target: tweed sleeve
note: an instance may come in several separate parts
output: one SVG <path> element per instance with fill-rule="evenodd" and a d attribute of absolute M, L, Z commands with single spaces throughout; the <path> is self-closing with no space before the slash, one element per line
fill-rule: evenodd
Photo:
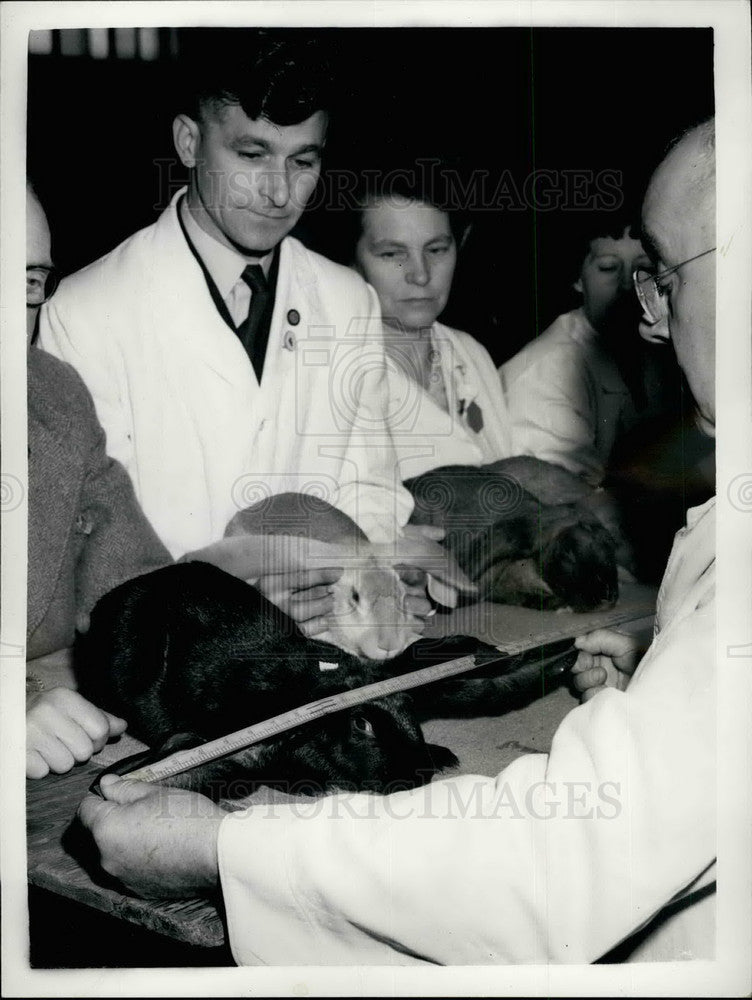
<path fill-rule="evenodd" d="M 104 432 L 97 419 L 89 393 L 81 386 L 85 398 L 81 408 L 87 449 L 85 477 L 81 493 L 77 527 L 86 537 L 80 553 L 76 570 L 76 602 L 78 627 L 85 626 L 86 617 L 99 598 L 122 582 L 170 563 L 172 559 L 152 528 L 136 499 L 130 479 L 122 465 L 106 453 Z"/>

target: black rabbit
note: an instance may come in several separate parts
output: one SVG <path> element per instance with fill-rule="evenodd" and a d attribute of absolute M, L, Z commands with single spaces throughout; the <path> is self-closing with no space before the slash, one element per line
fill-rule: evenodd
<path fill-rule="evenodd" d="M 123 584 L 103 597 L 92 612 L 89 632 L 80 638 L 77 659 L 82 693 L 98 705 L 127 719 L 130 733 L 164 753 L 216 738 L 322 697 L 385 677 L 378 664 L 362 661 L 330 645 L 305 638 L 292 621 L 251 586 L 213 566 L 197 561 L 163 568 Z M 457 763 L 450 750 L 425 743 L 407 694 L 395 694 L 313 721 L 225 759 L 176 777 L 171 781 L 219 797 L 246 795 L 256 783 L 278 784 L 292 791 L 314 793 L 332 789 L 380 791 L 421 786 L 437 772 Z"/>

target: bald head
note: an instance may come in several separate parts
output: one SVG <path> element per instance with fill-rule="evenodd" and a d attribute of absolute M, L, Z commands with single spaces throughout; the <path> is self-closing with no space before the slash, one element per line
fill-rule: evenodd
<path fill-rule="evenodd" d="M 651 179 L 643 205 L 643 243 L 653 259 L 657 273 L 682 265 L 675 272 L 661 280 L 660 287 L 667 305 L 667 318 L 654 325 L 651 339 L 666 338 L 672 341 L 679 364 L 685 374 L 695 400 L 700 426 L 709 434 L 714 434 L 715 416 L 715 254 L 706 252 L 715 246 L 715 169 L 714 124 L 711 120 L 688 131 L 672 145 Z M 640 329 L 646 335 L 644 322 Z"/>
<path fill-rule="evenodd" d="M 674 251 L 681 251 L 677 261 L 685 259 L 715 244 L 715 156 L 713 124 L 711 120 L 685 133 L 671 145 L 664 159 L 655 171 L 648 188 L 643 206 L 643 223 L 651 242 L 651 247 L 661 259 L 665 259 L 662 238 L 670 239 Z"/>
<path fill-rule="evenodd" d="M 46 216 L 38 199 L 31 186 L 27 184 L 26 199 L 26 268 L 39 267 L 48 268 L 52 266 L 51 251 L 51 238 Z M 27 306 L 27 340 L 30 344 L 33 335 L 39 308 Z"/>

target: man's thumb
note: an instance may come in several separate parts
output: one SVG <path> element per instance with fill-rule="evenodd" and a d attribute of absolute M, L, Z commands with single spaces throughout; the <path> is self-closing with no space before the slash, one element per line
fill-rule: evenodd
<path fill-rule="evenodd" d="M 110 737 L 121 735 L 127 730 L 127 721 L 121 718 L 105 711 L 109 726 L 109 733 Z"/>
<path fill-rule="evenodd" d="M 102 794 L 106 800 L 122 805 L 133 803 L 154 793 L 154 789 L 151 784 L 113 774 L 104 774 L 100 780 L 99 785 Z"/>

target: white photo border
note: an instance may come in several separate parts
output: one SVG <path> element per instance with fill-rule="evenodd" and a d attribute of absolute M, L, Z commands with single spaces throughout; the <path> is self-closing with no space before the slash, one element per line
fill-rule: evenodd
<path fill-rule="evenodd" d="M 715 77 L 718 181 L 717 328 L 718 433 L 717 446 L 718 545 L 719 789 L 717 957 L 715 961 L 607 966 L 492 966 L 480 968 L 330 968 L 29 970 L 27 948 L 23 775 L 22 657 L 25 639 L 26 504 L 2 513 L 2 646 L 0 650 L 0 691 L 2 770 L 3 995 L 8 996 L 448 996 L 743 995 L 749 993 L 752 892 L 749 844 L 751 806 L 749 774 L 752 695 L 752 544 L 752 396 L 751 305 L 752 136 L 749 5 L 743 0 L 600 0 L 509 2 L 503 0 L 335 2 L 201 2 L 4 3 L 0 9 L 0 104 L 2 143 L 0 150 L 0 277 L 3 471 L 26 487 L 24 322 L 20 297 L 5 291 L 21 287 L 21 247 L 24 242 L 25 116 L 28 30 L 42 28 L 140 26 L 426 26 L 713 27 L 715 34 Z M 648 71 L 645 91 L 658 110 L 672 95 L 650 92 Z M 686 69 L 677 65 L 676 87 Z"/>

